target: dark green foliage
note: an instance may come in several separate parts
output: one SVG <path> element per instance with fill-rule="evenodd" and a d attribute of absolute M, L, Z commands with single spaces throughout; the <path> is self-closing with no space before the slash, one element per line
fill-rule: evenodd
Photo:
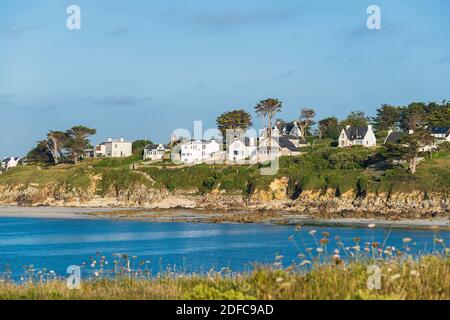
<path fill-rule="evenodd" d="M 48 148 L 47 146 L 47 142 L 48 141 L 44 140 L 43 141 L 39 141 L 36 146 L 31 150 L 27 153 L 26 160 L 31 163 L 46 164 L 46 165 L 54 163 L 53 162 L 53 158 L 52 154 Z"/>
<path fill-rule="evenodd" d="M 150 144 L 153 144 L 153 142 L 149 140 L 141 139 L 142 140 L 137 140 L 133 141 L 132 146 L 132 151 L 133 155 L 137 155 L 142 156 L 143 154 L 143 152 L 146 146 Z"/>
<path fill-rule="evenodd" d="M 344 128 L 348 125 L 352 126 L 353 127 L 365 127 L 369 124 L 369 119 L 363 111 L 352 111 L 347 117 L 347 118 L 343 120 L 340 124 L 340 128 Z"/>

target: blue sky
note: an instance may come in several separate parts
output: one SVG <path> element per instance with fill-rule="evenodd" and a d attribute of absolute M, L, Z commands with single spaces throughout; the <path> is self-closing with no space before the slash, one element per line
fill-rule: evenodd
<path fill-rule="evenodd" d="M 92 138 L 94 143 L 110 137 L 149 138 L 157 142 L 166 142 L 174 128 L 192 129 L 194 120 L 204 120 L 204 128 L 215 127 L 215 117 L 221 112 L 241 107 L 252 112 L 257 101 L 274 96 L 285 103 L 280 117 L 291 120 L 297 117 L 300 107 L 313 107 L 320 117 L 332 115 L 342 118 L 351 110 L 362 110 L 371 116 L 382 103 L 404 104 L 414 101 L 440 101 L 450 98 L 450 18 L 450 0 L 348 0 L 344 1 L 256 0 L 201 1 L 197 0 L 128 0 L 59 0 L 1 0 L 0 9 L 0 156 L 23 155 L 51 129 L 60 130 L 79 124 L 97 128 L 98 134 Z M 72 4 L 80 5 L 82 13 L 82 30 L 70 32 L 66 27 L 66 8 Z M 380 5 L 382 15 L 382 30 L 369 31 L 366 27 L 366 8 L 372 4 Z"/>

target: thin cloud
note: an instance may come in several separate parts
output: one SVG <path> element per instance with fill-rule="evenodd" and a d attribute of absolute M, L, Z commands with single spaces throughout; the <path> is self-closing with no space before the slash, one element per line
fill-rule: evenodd
<path fill-rule="evenodd" d="M 213 11 L 206 11 L 194 13 L 185 18 L 189 23 L 202 27 L 215 30 L 220 29 L 225 29 L 243 26 L 258 26 L 283 22 L 291 18 L 297 14 L 297 10 L 290 10 L 286 9 L 282 10 L 267 10 L 239 11 L 235 9 L 231 9 L 223 12 Z"/>
<path fill-rule="evenodd" d="M 125 36 L 130 34 L 132 30 L 131 29 L 127 27 L 125 27 L 121 28 L 115 29 L 105 33 L 104 35 L 105 37 L 109 37 L 113 38 L 116 37 L 120 37 Z"/>
<path fill-rule="evenodd" d="M 139 105 L 148 100 L 150 100 L 148 98 L 144 98 L 136 97 L 129 95 L 110 95 L 112 96 L 108 96 L 100 98 L 96 98 L 90 99 L 91 102 L 98 105 L 105 106 L 135 106 Z"/>
<path fill-rule="evenodd" d="M 25 33 L 33 31 L 40 30 L 44 28 L 42 25 L 34 25 L 22 26 L 15 24 L 8 24 L 0 26 L 0 35 L 16 36 L 21 35 Z"/>
<path fill-rule="evenodd" d="M 432 63 L 435 64 L 441 65 L 442 64 L 450 63 L 450 54 L 448 55 L 439 57 L 433 60 Z"/>
<path fill-rule="evenodd" d="M 0 105 L 8 105 L 12 103 L 12 100 L 14 96 L 10 94 L 0 94 Z"/>
<path fill-rule="evenodd" d="M 296 73 L 298 71 L 295 69 L 291 69 L 293 70 L 290 70 L 281 74 L 280 75 L 281 78 L 285 79 L 290 77 Z"/>

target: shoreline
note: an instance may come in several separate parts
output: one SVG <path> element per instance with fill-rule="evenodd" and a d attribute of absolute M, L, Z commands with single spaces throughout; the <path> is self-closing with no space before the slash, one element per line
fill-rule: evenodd
<path fill-rule="evenodd" d="M 294 225 L 332 227 L 366 228 L 370 224 L 375 224 L 377 228 L 414 229 L 423 229 L 428 230 L 432 228 L 450 231 L 450 222 L 448 218 L 392 220 L 372 218 L 315 218 L 307 215 L 284 212 L 244 210 L 233 210 L 186 208 L 152 209 L 144 209 L 93 207 L 62 207 L 48 206 L 26 207 L 1 205 L 0 210 L 0 218 L 25 218 L 48 219 L 85 220 L 105 220 L 128 221 L 155 222 L 213 223 L 219 224 L 224 223 L 243 223 L 285 225 Z"/>

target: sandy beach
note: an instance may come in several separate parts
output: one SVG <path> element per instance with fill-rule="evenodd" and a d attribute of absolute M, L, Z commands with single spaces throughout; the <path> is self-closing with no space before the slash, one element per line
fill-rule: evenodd
<path fill-rule="evenodd" d="M 274 215 L 264 215 L 258 220 L 252 221 L 251 217 L 260 213 L 239 212 L 203 211 L 193 209 L 151 210 L 146 209 L 136 210 L 132 210 L 125 208 L 52 207 L 29 207 L 7 206 L 0 206 L 0 217 L 60 219 L 100 219 L 123 220 L 145 221 L 162 222 L 180 222 L 233 223 L 239 222 L 236 218 L 253 215 L 244 222 L 257 223 L 267 223 L 285 225 L 325 226 L 334 227 L 351 227 L 362 228 L 366 227 L 370 224 L 374 224 L 378 227 L 388 228 L 421 229 L 428 229 L 434 227 L 438 227 L 441 229 L 450 229 L 450 220 L 443 218 L 429 219 L 388 221 L 380 219 L 359 219 L 353 218 L 331 219 L 318 219 L 305 215 L 278 213 Z"/>

